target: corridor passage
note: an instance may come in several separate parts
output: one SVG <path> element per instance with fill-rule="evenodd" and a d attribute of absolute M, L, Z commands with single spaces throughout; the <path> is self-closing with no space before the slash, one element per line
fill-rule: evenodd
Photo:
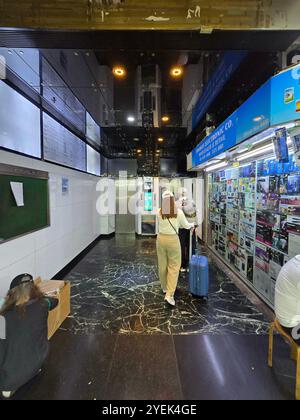
<path fill-rule="evenodd" d="M 218 267 L 211 261 L 211 281 L 210 298 L 208 304 L 189 296 L 187 289 L 187 279 L 182 275 L 178 292 L 176 310 L 171 310 L 165 306 L 157 276 L 155 246 L 155 239 L 137 239 L 133 236 L 120 235 L 108 240 L 101 240 L 73 269 L 66 277 L 72 284 L 72 314 L 52 340 L 50 355 L 42 373 L 17 393 L 14 399 L 87 399 L 91 400 L 134 399 L 156 400 L 249 399 L 294 399 L 295 366 L 289 359 L 289 348 L 276 336 L 276 349 L 273 371 L 266 364 L 268 344 L 268 320 Z"/>

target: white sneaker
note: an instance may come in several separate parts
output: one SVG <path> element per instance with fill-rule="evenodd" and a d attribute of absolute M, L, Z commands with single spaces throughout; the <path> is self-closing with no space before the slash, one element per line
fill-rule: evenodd
<path fill-rule="evenodd" d="M 11 398 L 14 394 L 13 392 L 4 392 L 3 390 L 2 394 L 3 398 L 7 399 Z"/>
<path fill-rule="evenodd" d="M 172 297 L 166 296 L 165 299 L 166 302 L 170 305 L 174 307 L 175 307 L 176 303 L 175 302 L 174 297 Z"/>

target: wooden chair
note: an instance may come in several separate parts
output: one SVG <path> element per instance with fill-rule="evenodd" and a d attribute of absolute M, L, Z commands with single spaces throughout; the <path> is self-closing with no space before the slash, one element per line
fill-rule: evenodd
<path fill-rule="evenodd" d="M 277 319 L 270 325 L 269 340 L 269 353 L 268 364 L 271 369 L 273 366 L 273 360 L 274 338 L 274 332 L 277 331 L 291 346 L 291 358 L 297 363 L 296 384 L 296 400 L 300 400 L 300 347 L 293 339 L 290 335 L 286 333 L 282 327 Z"/>

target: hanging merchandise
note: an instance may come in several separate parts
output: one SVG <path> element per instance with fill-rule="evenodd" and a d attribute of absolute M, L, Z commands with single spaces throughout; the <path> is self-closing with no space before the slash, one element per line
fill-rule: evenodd
<path fill-rule="evenodd" d="M 298 130 L 291 133 L 291 136 L 294 150 L 296 163 L 299 167 L 300 165 L 300 133 L 299 128 Z"/>
<path fill-rule="evenodd" d="M 291 154 L 284 164 L 274 159 L 260 159 L 237 169 L 230 167 L 220 172 L 216 172 L 209 175 L 209 194 L 212 247 L 244 280 L 252 285 L 263 298 L 273 306 L 274 302 L 275 283 L 282 266 L 296 255 L 300 255 L 300 167 L 296 165 L 295 156 Z M 286 136 L 280 132 L 280 136 Z"/>
<path fill-rule="evenodd" d="M 281 128 L 275 131 L 275 137 L 273 140 L 275 156 L 278 161 L 282 163 L 287 163 L 289 162 L 289 158 L 287 142 L 287 133 L 286 128 Z"/>

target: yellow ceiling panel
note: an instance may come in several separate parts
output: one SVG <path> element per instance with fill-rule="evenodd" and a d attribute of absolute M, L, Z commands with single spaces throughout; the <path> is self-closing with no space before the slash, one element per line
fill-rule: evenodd
<path fill-rule="evenodd" d="M 300 11 L 300 0 L 294 0 L 189 0 L 184 1 L 176 0 L 52 0 L 0 0 L 0 27 L 18 27 L 60 29 L 83 29 L 115 30 L 126 29 L 131 30 L 138 29 L 143 30 L 147 29 L 170 30 L 192 30 L 204 28 L 221 29 L 299 29 L 300 24 L 296 23 L 295 14 Z"/>

